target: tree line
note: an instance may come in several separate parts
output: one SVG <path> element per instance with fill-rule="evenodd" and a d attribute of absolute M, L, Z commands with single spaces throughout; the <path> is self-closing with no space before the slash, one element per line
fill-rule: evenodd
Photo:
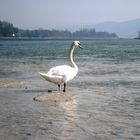
<path fill-rule="evenodd" d="M 5 21 L 0 21 L 0 37 L 10 37 L 14 36 L 19 37 L 66 37 L 70 38 L 75 37 L 81 37 L 98 38 L 118 38 L 118 36 L 114 33 L 102 32 L 98 32 L 94 29 L 83 29 L 73 32 L 71 32 L 67 30 L 50 30 L 42 29 L 30 30 L 26 30 L 20 29 L 16 27 L 13 26 L 13 24 Z"/>
<path fill-rule="evenodd" d="M 5 37 L 9 37 L 13 35 L 14 33 L 17 34 L 19 30 L 19 29 L 13 26 L 13 24 L 5 21 L 0 21 L 0 36 Z"/>

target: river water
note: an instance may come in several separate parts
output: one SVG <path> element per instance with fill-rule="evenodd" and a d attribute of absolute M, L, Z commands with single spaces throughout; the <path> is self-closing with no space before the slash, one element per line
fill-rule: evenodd
<path fill-rule="evenodd" d="M 67 64 L 67 54 L 69 47 L 73 40 L 53 39 L 43 40 L 31 39 L 22 40 L 0 40 L 0 139 L 3 140 L 113 140 L 140 140 L 140 40 L 120 39 L 96 39 L 92 40 L 88 39 L 83 39 L 79 41 L 84 45 L 84 49 L 75 49 L 74 56 L 74 60 L 78 66 L 79 70 L 78 74 L 75 79 L 74 79 L 67 84 L 67 92 L 74 94 L 72 100 L 64 102 L 39 102 L 33 101 L 33 98 L 39 94 L 46 93 L 49 89 L 54 90 L 58 90 L 57 86 L 42 79 L 38 73 L 39 72 L 47 72 L 51 67 L 63 64 Z"/>

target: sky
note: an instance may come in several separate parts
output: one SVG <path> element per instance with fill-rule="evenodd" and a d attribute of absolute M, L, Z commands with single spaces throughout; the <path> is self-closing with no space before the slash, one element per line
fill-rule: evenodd
<path fill-rule="evenodd" d="M 140 18 L 140 0 L 0 0 L 0 20 L 10 22 L 14 24 L 14 26 L 24 29 L 40 29 L 38 28 L 47 29 L 55 29 L 59 28 L 66 29 L 70 27 L 78 26 L 82 26 L 94 24 L 102 22 L 110 21 L 114 21 L 118 22 L 136 19 Z"/>

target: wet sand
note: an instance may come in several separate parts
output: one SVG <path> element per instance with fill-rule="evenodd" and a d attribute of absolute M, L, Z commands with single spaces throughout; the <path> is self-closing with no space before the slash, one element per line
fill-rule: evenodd
<path fill-rule="evenodd" d="M 54 102 L 67 102 L 73 100 L 75 94 L 70 92 L 64 93 L 55 92 L 57 93 L 53 92 L 50 92 L 52 93 L 45 93 L 38 95 L 37 96 L 33 98 L 33 100 L 38 101 Z"/>
<path fill-rule="evenodd" d="M 23 82 L 15 80 L 1 80 L 0 83 L 0 88 L 24 88 L 25 86 Z"/>

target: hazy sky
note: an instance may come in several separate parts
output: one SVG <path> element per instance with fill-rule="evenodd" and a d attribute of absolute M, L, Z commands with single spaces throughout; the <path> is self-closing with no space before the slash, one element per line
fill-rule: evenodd
<path fill-rule="evenodd" d="M 111 21 L 124 21 L 133 19 L 140 18 L 140 0 L 0 0 L 0 20 L 3 20 L 11 22 L 16 26 L 20 28 L 27 29 L 32 29 L 45 28 L 43 29 L 52 28 L 62 27 L 66 28 L 68 27 L 80 25 L 81 26 L 98 23 L 98 22 Z"/>

